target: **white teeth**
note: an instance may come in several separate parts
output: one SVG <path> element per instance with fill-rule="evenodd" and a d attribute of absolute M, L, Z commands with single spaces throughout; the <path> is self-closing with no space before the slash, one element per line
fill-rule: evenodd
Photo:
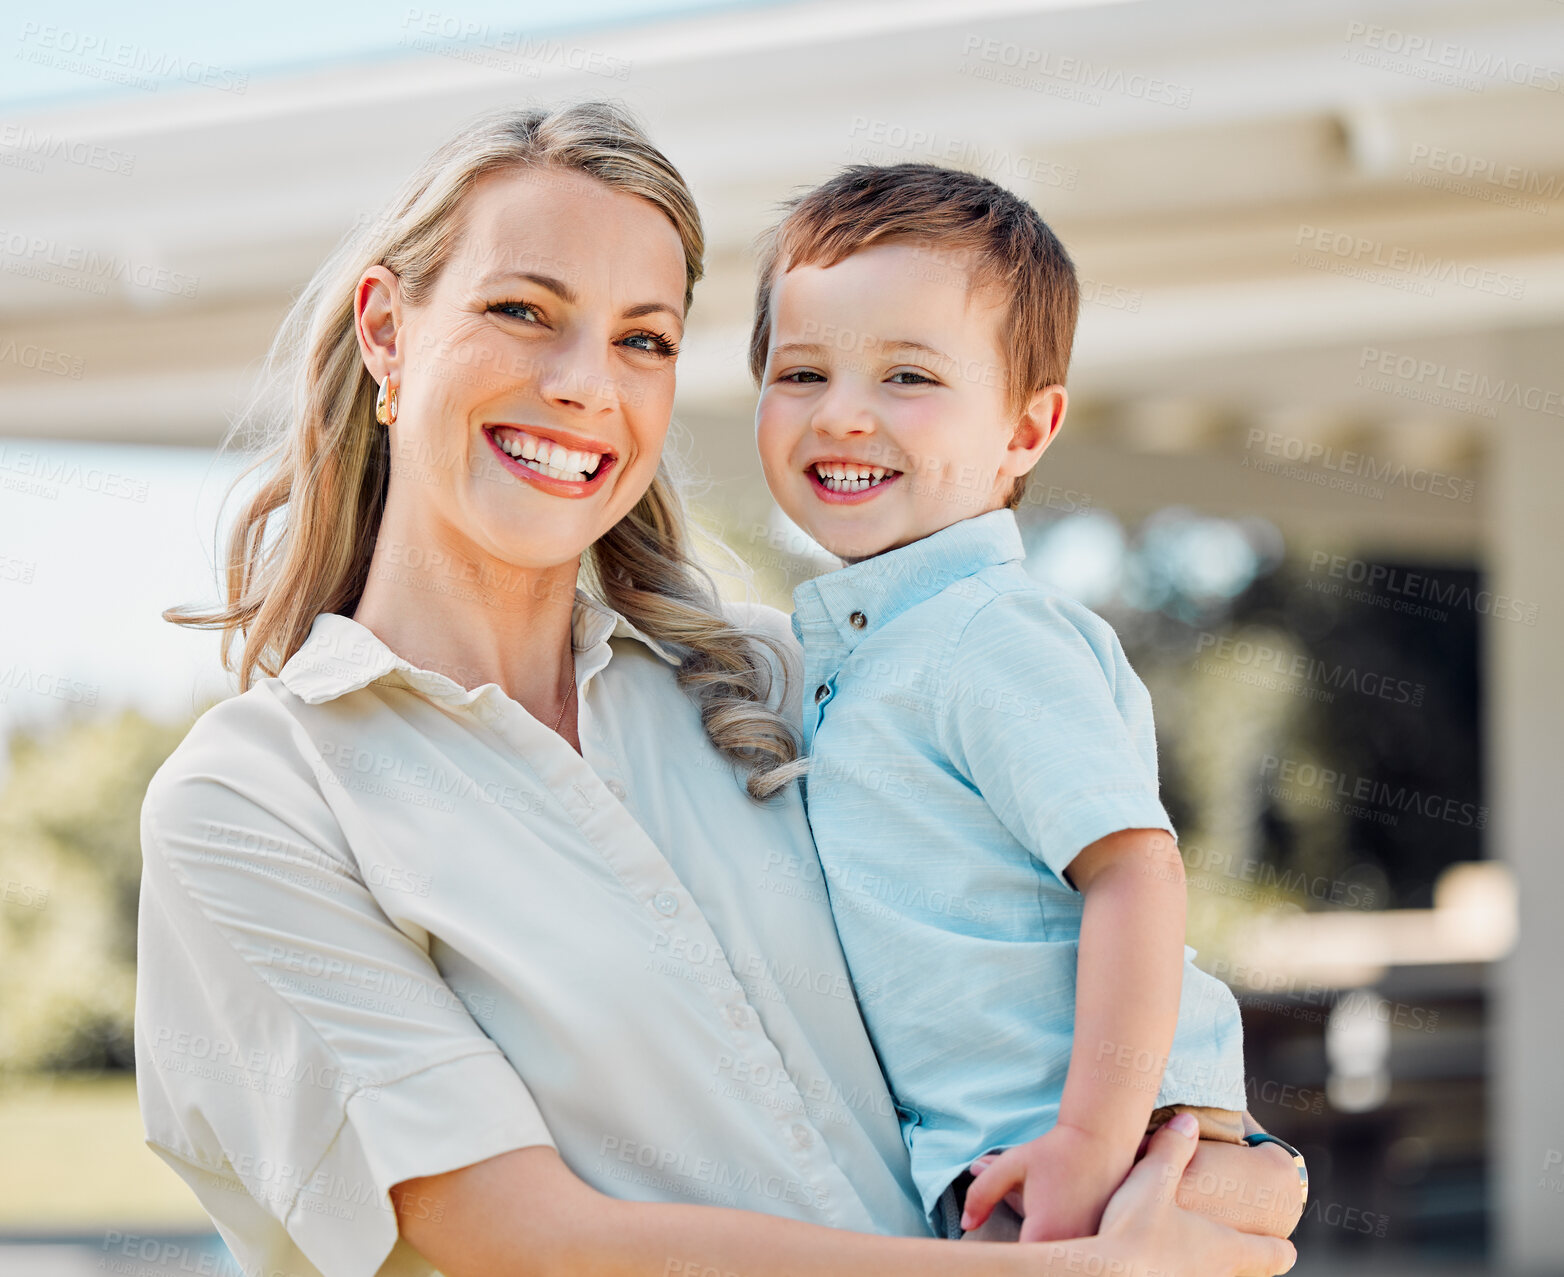
<path fill-rule="evenodd" d="M 533 436 L 525 432 L 518 431 L 504 436 L 496 435 L 496 440 L 504 452 L 536 471 L 555 478 L 576 481 L 595 473 L 602 464 L 603 454 L 581 450 L 570 450 L 555 442 Z"/>
<path fill-rule="evenodd" d="M 881 483 L 887 476 L 897 473 L 882 467 L 871 467 L 831 462 L 815 464 L 814 469 L 823 486 L 832 492 L 849 493 L 864 491 Z"/>

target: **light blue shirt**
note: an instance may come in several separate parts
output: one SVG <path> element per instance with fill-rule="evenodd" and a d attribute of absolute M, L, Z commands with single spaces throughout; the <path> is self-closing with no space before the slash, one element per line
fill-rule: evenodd
<path fill-rule="evenodd" d="M 1109 625 L 1080 604 L 1039 586 L 1021 566 L 1024 550 L 1014 515 L 1004 509 L 963 520 L 923 539 L 801 584 L 794 593 L 793 627 L 805 651 L 804 736 L 811 759 L 805 800 L 839 933 L 874 1046 L 896 1102 L 917 1188 L 929 1217 L 945 1187 L 978 1155 L 1036 1138 L 1055 1124 L 1072 1045 L 1076 956 L 1084 899 L 1061 876 L 1080 849 L 1127 827 L 1174 829 L 1159 799 L 1151 700 Z M 1246 1108 L 1238 1005 L 1224 984 L 1195 967 L 1187 945 L 1178 1029 L 1155 1103 Z M 1108 1056 L 1102 1063 L 1132 1086 L 1156 1073 L 1145 1062 Z"/>

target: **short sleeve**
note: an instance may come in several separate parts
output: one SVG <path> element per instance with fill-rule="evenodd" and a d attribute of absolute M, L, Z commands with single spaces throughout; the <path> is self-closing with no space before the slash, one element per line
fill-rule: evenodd
<path fill-rule="evenodd" d="M 1074 856 L 1096 840 L 1126 828 L 1174 829 L 1159 799 L 1155 736 L 1149 693 L 1128 663 L 1112 627 L 1078 603 L 1040 590 L 1017 590 L 999 593 L 976 611 L 954 643 L 940 687 L 939 742 L 952 764 L 977 790 L 1010 832 L 1061 879 Z"/>
<path fill-rule="evenodd" d="M 554 1144 L 526 1084 L 430 961 L 427 935 L 409 935 L 390 921 L 360 877 L 349 842 L 292 737 L 299 729 L 264 684 L 204 714 L 150 784 L 141 812 L 143 872 L 139 909 L 136 1038 L 137 1086 L 147 1142 L 195 1191 L 244 1271 L 324 1272 L 349 1277 L 432 1271 L 400 1239 L 388 1190 L 401 1180 L 456 1169 L 518 1147 Z"/>

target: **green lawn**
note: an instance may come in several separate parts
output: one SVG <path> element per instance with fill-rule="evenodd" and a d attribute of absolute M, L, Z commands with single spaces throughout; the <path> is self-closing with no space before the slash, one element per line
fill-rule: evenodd
<path fill-rule="evenodd" d="M 0 1084 L 0 1231 L 92 1231 L 111 1228 L 127 1231 L 201 1231 L 212 1226 L 190 1190 L 144 1143 L 133 1078 L 110 1075 L 81 1079 L 32 1078 Z"/>

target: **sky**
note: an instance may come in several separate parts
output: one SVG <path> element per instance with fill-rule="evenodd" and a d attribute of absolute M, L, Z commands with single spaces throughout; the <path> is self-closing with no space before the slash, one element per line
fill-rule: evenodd
<path fill-rule="evenodd" d="M 125 48 L 156 59 L 192 59 L 257 78 L 312 66 L 407 55 L 403 35 L 433 20 L 439 31 L 488 28 L 491 37 L 510 31 L 578 30 L 693 12 L 762 6 L 774 0 L 460 0 L 448 5 L 392 3 L 381 0 L 271 0 L 263 6 L 230 6 L 174 0 L 148 5 L 127 5 L 121 0 L 34 0 L 28 5 L 7 6 L 0 27 L 0 87 L 0 113 L 127 92 L 58 63 L 69 59 L 31 60 L 29 51 L 69 53 L 92 50 L 88 61 L 113 61 L 104 50 Z"/>
<path fill-rule="evenodd" d="M 135 705 L 159 719 L 188 717 L 202 702 L 223 694 L 217 635 L 178 628 L 160 618 L 164 607 L 218 598 L 211 548 L 221 497 L 239 469 L 236 460 L 202 449 L 0 439 L 0 735 L 72 712 Z"/>

